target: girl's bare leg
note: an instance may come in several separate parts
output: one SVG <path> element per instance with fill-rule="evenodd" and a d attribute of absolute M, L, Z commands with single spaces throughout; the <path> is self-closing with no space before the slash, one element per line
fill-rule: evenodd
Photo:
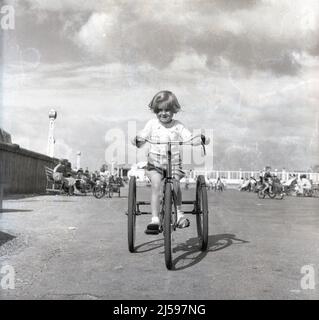
<path fill-rule="evenodd" d="M 181 210 L 182 208 L 182 194 L 181 190 L 180 183 L 181 176 L 175 175 L 176 183 L 175 187 L 174 185 L 176 191 L 176 195 L 177 199 L 176 198 L 177 217 L 178 223 L 180 227 L 185 227 L 189 226 L 189 221 L 184 215 L 183 211 Z"/>
<path fill-rule="evenodd" d="M 155 218 L 159 218 L 160 205 L 161 193 L 161 186 L 162 178 L 161 174 L 154 170 L 155 171 L 148 171 L 147 174 L 151 182 L 151 206 L 152 220 Z"/>
<path fill-rule="evenodd" d="M 180 179 L 181 177 L 177 175 L 174 176 L 176 184 L 174 186 L 176 194 L 177 199 L 176 200 L 177 209 L 179 210 L 181 209 L 182 201 L 182 194 L 180 186 Z"/>

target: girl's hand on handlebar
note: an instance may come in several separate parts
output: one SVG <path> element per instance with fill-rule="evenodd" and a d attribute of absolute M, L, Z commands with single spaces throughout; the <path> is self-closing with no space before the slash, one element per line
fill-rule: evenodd
<path fill-rule="evenodd" d="M 201 134 L 202 135 L 197 135 L 192 139 L 194 139 L 191 144 L 194 146 L 207 145 L 209 144 L 210 140 L 207 136 L 206 138 L 205 135 Z"/>
<path fill-rule="evenodd" d="M 141 137 L 136 136 L 134 140 L 133 139 L 133 144 L 136 145 L 137 148 L 140 148 L 144 143 L 145 145 L 146 140 Z"/>
<path fill-rule="evenodd" d="M 210 141 L 209 137 L 204 137 L 206 136 L 202 134 L 201 136 L 201 140 L 202 144 L 207 145 L 211 142 Z"/>

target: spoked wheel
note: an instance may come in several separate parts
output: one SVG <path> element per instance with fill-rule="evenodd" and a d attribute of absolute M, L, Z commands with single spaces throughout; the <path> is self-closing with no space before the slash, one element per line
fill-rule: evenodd
<path fill-rule="evenodd" d="M 164 223 L 163 228 L 164 238 L 165 260 L 165 262 L 167 269 L 171 270 L 173 265 L 172 262 L 172 193 L 171 186 L 168 182 L 165 187 L 164 206 Z"/>
<path fill-rule="evenodd" d="M 276 197 L 276 193 L 270 192 L 268 192 L 269 197 L 272 199 L 274 199 Z"/>
<path fill-rule="evenodd" d="M 132 178 L 131 176 L 129 183 L 128 204 L 128 245 L 130 253 L 135 251 L 135 246 L 134 248 L 135 243 L 136 223 L 136 178 L 134 175 Z"/>
<path fill-rule="evenodd" d="M 87 184 L 85 189 L 85 193 L 90 193 L 94 190 L 93 189 L 92 185 L 88 184 Z"/>
<path fill-rule="evenodd" d="M 68 186 L 68 194 L 69 196 L 73 196 L 75 191 L 74 186 L 70 186 L 69 188 Z"/>
<path fill-rule="evenodd" d="M 94 197 L 98 198 L 96 199 L 101 199 L 105 194 L 105 190 L 103 186 L 99 185 L 96 185 L 95 187 L 94 185 L 93 192 Z"/>
<path fill-rule="evenodd" d="M 262 192 L 262 190 L 259 190 L 258 193 L 258 198 L 260 199 L 264 199 L 265 198 L 265 194 L 266 193 Z"/>
<path fill-rule="evenodd" d="M 108 197 L 111 198 L 113 197 L 113 189 L 111 185 L 109 185 L 108 190 Z"/>
<path fill-rule="evenodd" d="M 73 196 L 74 194 L 74 186 L 67 186 L 65 182 L 64 184 L 63 182 L 62 189 L 65 193 L 66 194 L 69 196 Z"/>
<path fill-rule="evenodd" d="M 199 244 L 202 251 L 206 251 L 208 244 L 208 209 L 207 192 L 204 175 L 200 175 L 197 179 L 196 192 L 196 210 L 197 208 L 196 217 L 197 231 L 199 239 Z"/>

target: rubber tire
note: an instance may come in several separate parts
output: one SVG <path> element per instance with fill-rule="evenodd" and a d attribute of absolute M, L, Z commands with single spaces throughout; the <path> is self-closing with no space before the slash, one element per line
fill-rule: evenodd
<path fill-rule="evenodd" d="M 91 193 L 93 189 L 92 185 L 88 184 L 87 185 L 85 189 L 85 193 Z"/>
<path fill-rule="evenodd" d="M 128 245 L 129 251 L 133 253 L 135 250 L 135 244 L 136 224 L 136 177 L 134 176 L 132 177 L 131 177 L 129 182 L 128 203 Z"/>
<path fill-rule="evenodd" d="M 93 194 L 95 198 L 100 199 L 105 195 L 105 191 L 104 187 L 99 186 L 101 185 L 97 185 L 95 186 L 94 186 L 93 190 Z"/>
<path fill-rule="evenodd" d="M 109 185 L 108 190 L 107 194 L 108 192 L 108 197 L 111 198 L 113 197 L 113 190 L 112 186 L 110 186 Z"/>
<path fill-rule="evenodd" d="M 206 251 L 208 246 L 208 210 L 207 191 L 206 186 L 205 179 L 203 175 L 199 175 L 197 179 L 196 192 L 196 206 L 197 210 L 196 215 L 197 233 L 198 235 L 200 248 L 202 251 Z"/>
<path fill-rule="evenodd" d="M 260 189 L 260 192 L 259 190 L 257 194 L 259 199 L 264 199 L 265 197 L 265 193 L 263 193 Z"/>
<path fill-rule="evenodd" d="M 272 199 L 274 199 L 276 197 L 276 193 L 270 192 L 268 192 L 269 197 Z"/>
<path fill-rule="evenodd" d="M 70 186 L 69 188 L 68 186 L 68 194 L 69 196 L 73 196 L 75 191 L 75 190 L 74 186 Z"/>
<path fill-rule="evenodd" d="M 165 263 L 168 270 L 171 270 L 173 266 L 172 261 L 172 224 L 171 226 L 172 218 L 172 195 L 171 184 L 167 183 L 165 186 L 164 205 L 164 223 L 163 227 L 164 239 Z"/>

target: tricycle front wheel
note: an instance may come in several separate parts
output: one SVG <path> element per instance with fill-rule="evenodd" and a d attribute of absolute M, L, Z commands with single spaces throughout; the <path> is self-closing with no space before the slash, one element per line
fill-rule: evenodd
<path fill-rule="evenodd" d="M 171 186 L 168 182 L 165 186 L 164 205 L 164 223 L 163 227 L 164 239 L 165 261 L 165 262 L 167 269 L 171 270 L 173 265 L 172 262 L 172 193 Z"/>

